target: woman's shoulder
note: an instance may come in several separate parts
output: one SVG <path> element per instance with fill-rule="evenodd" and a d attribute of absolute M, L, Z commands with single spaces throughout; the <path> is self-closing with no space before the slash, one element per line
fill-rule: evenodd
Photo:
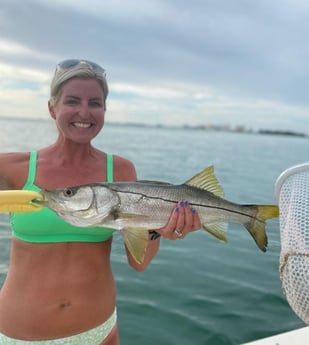
<path fill-rule="evenodd" d="M 9 170 L 11 166 L 19 166 L 19 165 L 27 163 L 28 165 L 29 157 L 29 152 L 10 152 L 6 153 L 0 153 L 0 170 L 9 168 Z"/>
<path fill-rule="evenodd" d="M 29 160 L 29 152 L 4 152 L 6 153 L 1 152 L 0 155 L 0 157 L 1 161 L 8 162 L 8 163 L 13 162 L 19 162 L 23 160 Z"/>
<path fill-rule="evenodd" d="M 136 173 L 135 167 L 133 163 L 133 162 L 126 158 L 117 155 L 113 155 L 114 176 L 114 180 L 117 181 L 136 181 L 137 178 Z"/>
<path fill-rule="evenodd" d="M 11 186 L 11 188 L 20 188 L 27 174 L 28 168 L 29 156 L 29 152 L 10 152 L 8 153 L 0 153 L 0 174 L 1 184 Z"/>

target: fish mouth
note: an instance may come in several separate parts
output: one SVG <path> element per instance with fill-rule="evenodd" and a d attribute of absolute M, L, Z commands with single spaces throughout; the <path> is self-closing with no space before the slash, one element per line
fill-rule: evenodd
<path fill-rule="evenodd" d="M 39 197 L 35 198 L 30 201 L 30 204 L 34 206 L 44 206 L 47 200 L 45 196 L 43 196 L 45 195 L 41 193 L 41 197 Z"/>
<path fill-rule="evenodd" d="M 61 202 L 62 201 L 57 201 L 55 200 L 51 197 L 48 198 L 47 196 L 42 193 L 42 197 L 35 198 L 31 200 L 30 204 L 37 207 L 46 207 L 58 213 L 59 211 L 59 214 L 63 206 Z M 64 213 L 60 215 L 62 216 L 66 214 Z"/>
<path fill-rule="evenodd" d="M 49 191 L 44 189 L 43 189 L 39 192 L 39 196 L 31 200 L 31 204 L 39 206 L 45 206 L 52 201 L 53 201 L 53 196 L 49 194 Z"/>

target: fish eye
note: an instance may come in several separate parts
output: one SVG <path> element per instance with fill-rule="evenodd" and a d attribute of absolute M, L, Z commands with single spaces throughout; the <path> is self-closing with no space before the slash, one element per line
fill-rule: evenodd
<path fill-rule="evenodd" d="M 64 190 L 64 195 L 67 197 L 72 197 L 75 193 L 73 189 L 69 188 L 68 188 Z"/>

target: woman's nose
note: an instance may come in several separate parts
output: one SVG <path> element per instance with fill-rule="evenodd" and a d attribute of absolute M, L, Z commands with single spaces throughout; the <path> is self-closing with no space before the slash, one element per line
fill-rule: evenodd
<path fill-rule="evenodd" d="M 88 117 L 89 113 L 89 108 L 88 104 L 81 104 L 79 110 L 79 115 L 83 117 Z"/>

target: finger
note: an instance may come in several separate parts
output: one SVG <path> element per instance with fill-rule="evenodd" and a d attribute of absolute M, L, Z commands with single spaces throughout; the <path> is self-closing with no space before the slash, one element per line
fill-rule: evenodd
<path fill-rule="evenodd" d="M 191 231 L 192 231 L 193 222 L 193 218 L 192 209 L 187 201 L 184 201 L 180 202 L 181 209 L 182 211 L 179 218 L 178 217 L 178 221 L 176 229 L 181 229 L 181 233 L 178 231 L 175 232 L 177 237 L 182 239 L 186 237 L 187 234 Z"/>
<path fill-rule="evenodd" d="M 189 202 L 185 201 L 184 206 L 184 225 L 183 232 L 185 236 L 188 232 L 192 231 L 193 219 L 192 209 L 188 203 Z"/>
<path fill-rule="evenodd" d="M 182 239 L 184 235 L 182 231 L 180 230 L 176 230 L 178 229 L 174 230 L 174 236 L 176 236 L 175 240 L 176 239 Z"/>
<path fill-rule="evenodd" d="M 182 237 L 183 231 L 185 224 L 185 203 L 186 202 L 182 201 L 177 204 L 179 210 L 175 228 L 173 230 L 173 234 L 175 239 Z"/>
<path fill-rule="evenodd" d="M 166 226 L 160 229 L 160 232 L 163 237 L 171 240 L 175 240 L 176 238 L 174 231 L 177 226 L 177 223 L 180 210 L 180 205 L 177 204 L 175 208 L 174 208 L 166 225 Z"/>
<path fill-rule="evenodd" d="M 198 214 L 195 209 L 192 209 L 192 231 L 194 231 L 199 230 L 202 226 L 200 218 Z"/>

